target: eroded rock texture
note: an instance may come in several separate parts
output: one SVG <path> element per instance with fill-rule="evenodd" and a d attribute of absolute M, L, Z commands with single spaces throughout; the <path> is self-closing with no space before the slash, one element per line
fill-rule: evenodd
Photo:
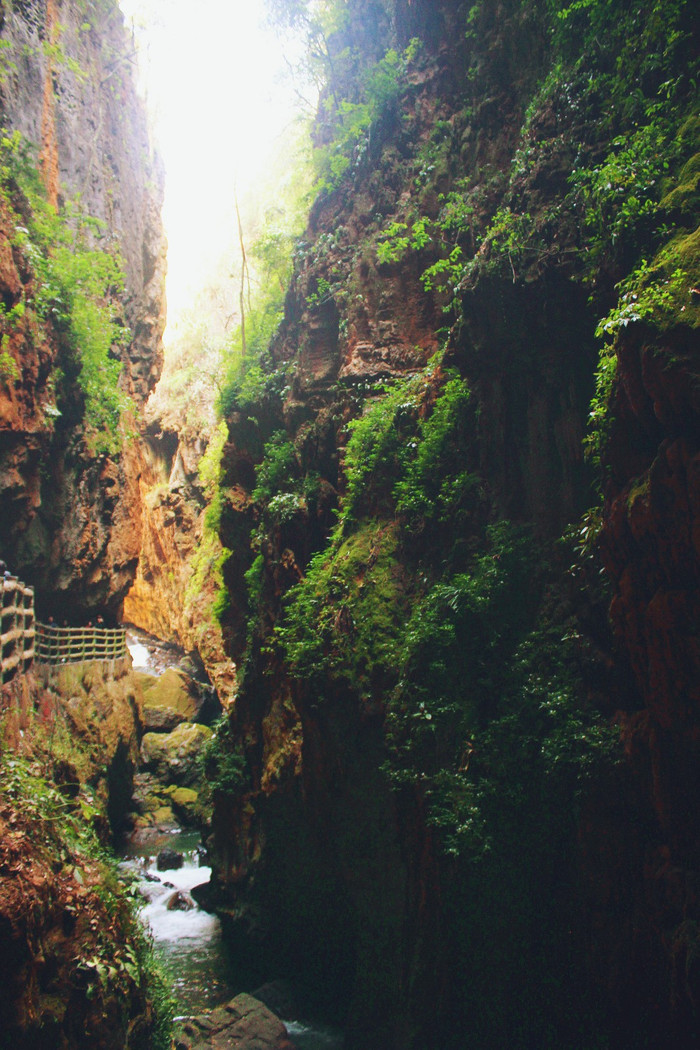
<path fill-rule="evenodd" d="M 167 425 L 149 405 L 149 419 L 140 448 L 141 464 L 139 495 L 142 512 L 138 569 L 123 606 L 123 618 L 159 638 L 174 642 L 188 651 L 198 653 L 209 677 L 224 704 L 232 698 L 236 681 L 234 663 L 224 651 L 220 629 L 211 612 L 217 590 L 214 567 L 222 552 L 217 538 L 212 534 L 204 538 L 206 499 L 197 466 L 206 449 L 210 427 L 203 427 L 202 432 L 180 425 L 172 419 Z"/>
<path fill-rule="evenodd" d="M 4 7 L 0 29 L 7 65 L 0 93 L 2 126 L 19 133 L 33 152 L 50 202 L 60 209 L 79 200 L 84 213 L 100 221 L 99 246 L 119 248 L 126 282 L 122 298 L 122 324 L 128 329 L 120 384 L 134 399 L 136 413 L 141 409 L 161 370 L 164 315 L 165 244 L 160 219 L 162 173 L 149 141 L 144 110 L 133 83 L 133 47 L 117 4 L 81 6 L 47 1 Z M 56 386 L 62 369 L 73 384 L 60 332 L 49 316 L 42 322 L 29 311 L 8 327 L 6 348 L 20 376 L 8 373 L 0 385 L 0 473 L 4 510 L 0 532 L 4 560 L 38 588 L 40 613 L 79 616 L 89 610 L 116 613 L 134 575 L 139 549 L 140 511 L 138 485 L 140 462 L 133 448 L 114 458 L 92 455 L 81 432 L 81 399 L 75 388 L 65 396 L 61 416 L 56 413 Z M 0 294 L 7 311 L 34 293 L 37 276 L 27 246 L 16 236 L 17 214 L 11 215 L 3 204 Z"/>

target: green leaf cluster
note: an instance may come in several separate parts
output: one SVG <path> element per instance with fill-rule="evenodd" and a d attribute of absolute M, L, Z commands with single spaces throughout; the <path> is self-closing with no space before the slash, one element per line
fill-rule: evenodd
<path fill-rule="evenodd" d="M 327 101 L 332 114 L 333 137 L 331 142 L 316 149 L 317 188 L 322 192 L 329 192 L 338 187 L 346 172 L 360 164 L 368 148 L 371 129 L 391 111 L 405 86 L 405 75 L 410 65 L 414 63 L 420 50 L 420 42 L 413 39 L 402 53 L 391 47 L 379 61 L 368 67 L 359 78 L 360 100 L 339 99 L 333 94 Z"/>
<path fill-rule="evenodd" d="M 211 789 L 230 796 L 237 796 L 248 782 L 249 776 L 246 759 L 242 746 L 234 737 L 228 717 L 223 715 L 213 727 L 214 731 L 203 752 L 202 760 L 204 774 Z"/>
<path fill-rule="evenodd" d="M 394 783 L 421 783 L 426 794 L 433 822 L 439 827 L 446 852 L 480 858 L 490 851 L 493 839 L 506 832 L 504 821 L 519 819 L 529 805 L 540 804 L 544 790 L 564 822 L 585 779 L 617 754 L 616 736 L 593 711 L 587 710 L 577 690 L 574 652 L 558 624 L 549 622 L 538 613 L 545 577 L 542 553 L 524 530 L 504 521 L 488 529 L 486 551 L 476 558 L 470 571 L 439 580 L 414 607 L 398 654 L 399 678 L 388 705 L 387 729 L 391 755 L 386 769 Z"/>
<path fill-rule="evenodd" d="M 84 789 L 64 793 L 54 783 L 48 770 L 42 770 L 37 762 L 3 747 L 0 751 L 0 770 L 4 797 L 31 827 L 33 847 L 58 871 L 63 871 L 84 884 L 84 870 L 100 867 L 100 881 L 90 887 L 103 906 L 106 927 L 95 931 L 95 950 L 91 955 L 77 956 L 75 969 L 86 981 L 86 997 L 93 998 L 101 991 L 118 992 L 126 1003 L 132 998 L 135 989 L 149 1000 L 153 1010 L 150 1043 L 154 1050 L 166 1050 L 170 1048 L 174 1003 L 169 983 L 155 954 L 153 943 L 137 914 L 144 901 L 120 876 L 115 859 L 104 849 L 97 836 L 96 825 L 105 819 L 99 805 Z"/>
<path fill-rule="evenodd" d="M 274 634 L 273 645 L 281 647 L 291 673 L 296 677 L 315 682 L 320 698 L 327 696 L 330 683 L 342 683 L 366 700 L 381 693 L 392 680 L 397 640 L 406 607 L 403 576 L 397 557 L 398 534 L 395 526 L 369 520 L 346 539 L 336 538 L 329 549 L 323 550 L 312 558 L 303 581 L 289 592 L 285 600 L 286 611 Z"/>
<path fill-rule="evenodd" d="M 98 246 L 104 235 L 102 224 L 69 205 L 59 214 L 48 204 L 36 170 L 19 134 L 3 132 L 0 138 L 0 191 L 16 217 L 14 243 L 31 261 L 36 277 L 35 294 L 30 297 L 25 287 L 20 308 L 45 321 L 50 321 L 62 337 L 67 353 L 65 373 L 74 372 L 84 399 L 84 426 L 92 451 L 115 453 L 121 448 L 120 419 L 128 401 L 118 385 L 121 368 L 119 351 L 128 333 L 119 323 L 120 297 L 125 289 L 122 264 L 117 250 Z M 19 210 L 26 212 L 24 220 Z"/>
<path fill-rule="evenodd" d="M 425 377 L 420 374 L 397 382 L 389 389 L 384 389 L 380 397 L 369 402 L 363 414 L 348 425 L 349 437 L 344 456 L 344 468 L 346 479 L 346 488 L 340 520 L 346 526 L 369 510 L 376 509 L 378 501 L 393 509 L 392 487 L 400 479 L 409 456 L 415 451 L 418 413 Z"/>
<path fill-rule="evenodd" d="M 480 479 L 466 469 L 466 454 L 470 446 L 473 421 L 468 384 L 457 375 L 452 375 L 445 384 L 430 414 L 420 419 L 415 441 L 408 447 L 414 454 L 405 467 L 404 476 L 395 484 L 396 511 L 405 527 L 411 531 L 422 531 L 432 522 L 450 525 L 456 530 L 463 526 L 481 491 Z"/>
<path fill-rule="evenodd" d="M 296 487 L 296 483 L 300 477 L 298 457 L 294 444 L 288 440 L 284 431 L 277 431 L 265 445 L 263 461 L 256 469 L 256 486 L 252 494 L 253 499 L 261 503 L 268 502 L 281 493 L 291 493 Z"/>

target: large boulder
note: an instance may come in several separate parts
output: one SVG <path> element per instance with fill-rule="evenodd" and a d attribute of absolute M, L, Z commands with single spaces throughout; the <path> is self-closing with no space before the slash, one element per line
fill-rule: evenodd
<path fill-rule="evenodd" d="M 142 720 L 146 731 L 170 733 L 180 724 L 197 722 L 210 720 L 212 713 L 212 688 L 198 682 L 182 671 L 174 668 L 169 668 L 160 677 L 142 676 L 143 688 Z"/>
<path fill-rule="evenodd" d="M 207 811 L 200 798 L 200 793 L 192 788 L 173 785 L 169 785 L 164 789 L 164 793 L 168 798 L 173 811 L 182 825 L 198 827 L 204 825 Z"/>
<path fill-rule="evenodd" d="M 156 866 L 158 871 L 178 870 L 183 867 L 184 861 L 184 855 L 180 852 L 171 848 L 166 848 L 160 851 L 156 859 Z"/>
<path fill-rule="evenodd" d="M 202 752 L 213 734 L 211 729 L 203 725 L 186 723 L 182 723 L 170 733 L 161 733 L 149 732 L 144 735 L 141 748 L 142 768 L 151 773 L 164 784 L 173 784 L 192 787 L 202 781 Z"/>
<path fill-rule="evenodd" d="M 237 1050 L 296 1050 L 295 1045 L 290 1039 L 285 1026 L 279 1018 L 261 1002 L 250 995 L 244 993 L 237 996 L 224 1006 L 202 1015 L 186 1020 L 175 1040 L 175 1050 Z"/>

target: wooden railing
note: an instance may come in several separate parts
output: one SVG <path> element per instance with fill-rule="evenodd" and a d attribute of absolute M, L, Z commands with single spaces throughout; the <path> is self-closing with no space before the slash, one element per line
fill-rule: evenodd
<path fill-rule="evenodd" d="M 49 624 L 36 623 L 36 658 L 38 662 L 54 665 L 93 661 L 106 662 L 127 657 L 126 632 L 123 628 L 110 629 L 90 626 L 86 627 L 66 627 Z"/>
<path fill-rule="evenodd" d="M 124 628 L 82 627 L 70 627 L 35 622 L 34 591 L 15 576 L 0 576 L 0 685 L 8 682 L 17 675 L 27 672 L 34 662 L 51 665 L 97 661 L 106 663 L 127 657 L 126 632 Z"/>
<path fill-rule="evenodd" d="M 11 576 L 0 577 L 0 684 L 10 681 L 16 674 L 25 672 L 32 666 L 35 656 L 34 591 L 15 577 Z"/>

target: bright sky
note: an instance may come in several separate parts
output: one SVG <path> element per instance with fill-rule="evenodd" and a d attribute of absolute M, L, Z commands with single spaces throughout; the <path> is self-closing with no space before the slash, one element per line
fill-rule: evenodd
<path fill-rule="evenodd" d="M 242 199 L 263 179 L 280 137 L 293 118 L 296 99 L 288 81 L 283 78 L 285 67 L 282 41 L 265 24 L 264 0 L 153 0 L 119 0 L 128 26 L 133 23 L 140 51 L 143 83 L 156 144 L 166 166 L 165 226 L 169 242 L 167 283 L 169 329 L 237 235 L 234 205 L 234 185 Z"/>

